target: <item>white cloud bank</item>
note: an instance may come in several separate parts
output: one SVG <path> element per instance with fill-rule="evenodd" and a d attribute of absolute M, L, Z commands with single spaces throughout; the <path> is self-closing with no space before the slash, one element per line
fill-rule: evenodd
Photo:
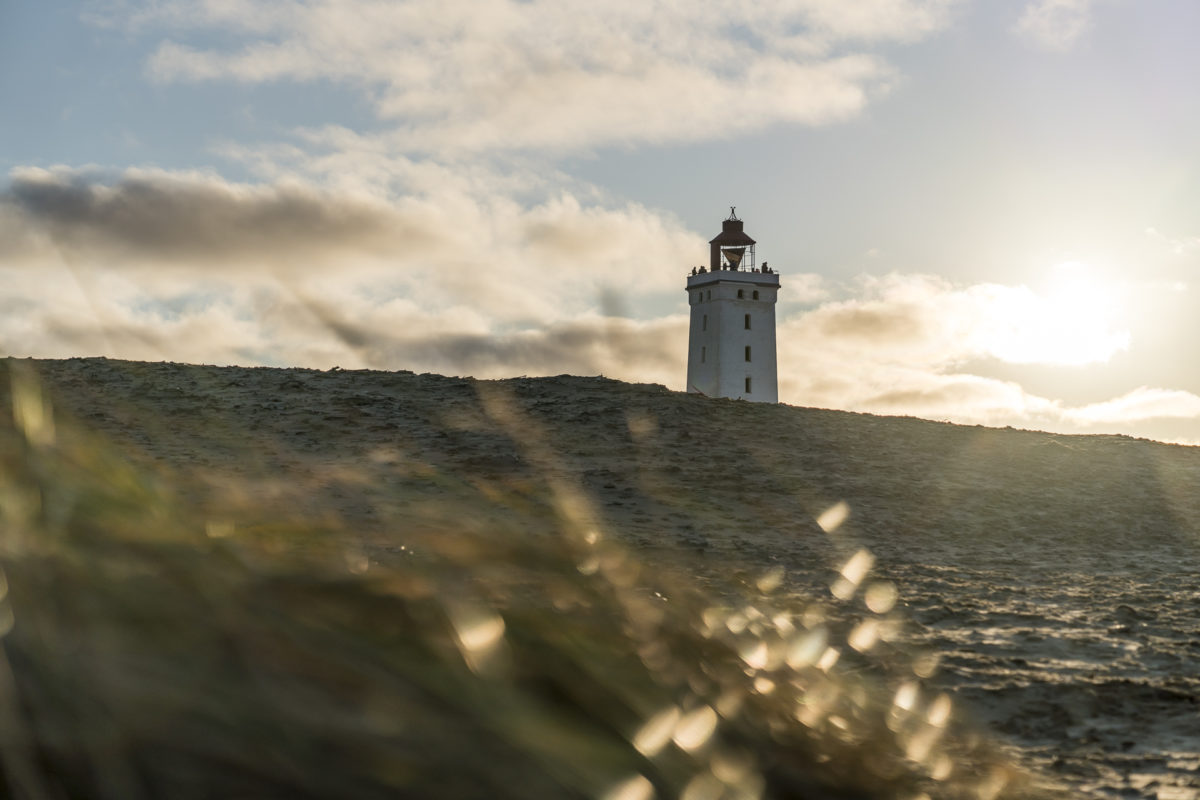
<path fill-rule="evenodd" d="M 670 219 L 635 205 L 586 207 L 564 192 L 528 208 L 502 198 L 477 198 L 453 183 L 439 185 L 439 193 L 386 202 L 369 193 L 339 192 L 296 181 L 263 185 L 235 184 L 207 174 L 128 170 L 116 175 L 60 168 L 17 170 L 0 196 L 0 321 L 0 349 L 8 353 L 59 356 L 87 353 L 129 358 L 422 369 L 496 376 L 568 371 L 663 379 L 665 354 L 682 349 L 677 319 L 638 321 L 622 317 L 623 298 L 614 290 L 636 287 L 639 302 L 658 296 L 675 301 L 684 267 L 670 268 L 680 252 L 703 252 L 705 243 Z"/>
<path fill-rule="evenodd" d="M 117 3 L 104 19 L 141 31 L 168 32 L 147 63 L 148 76 L 159 82 L 227 80 L 249 82 L 333 80 L 353 86 L 371 97 L 378 115 L 392 124 L 389 142 L 401 151 L 444 154 L 535 148 L 565 150 L 598 146 L 727 138 L 778 123 L 823 124 L 857 115 L 871 96 L 887 91 L 894 70 L 870 49 L 884 42 L 913 42 L 948 25 L 956 0 L 764 0 L 752 4 L 698 1 L 574 0 L 279 0 L 270 4 L 248 0 L 202 0 L 198 2 Z M 211 30 L 230 35 L 237 44 L 212 44 Z"/>
<path fill-rule="evenodd" d="M 1036 293 L 1027 287 L 986 284 L 959 286 L 931 275 L 896 274 L 863 279 L 848 298 L 827 301 L 807 312 L 789 317 L 780 324 L 781 397 L 793 403 L 887 414 L 902 414 L 967 423 L 1084 431 L 1098 424 L 1130 424 L 1153 419 L 1200 418 L 1200 399 L 1188 393 L 1146 389 L 1093 405 L 1070 407 L 1057 400 L 1032 394 L 1016 383 L 962 372 L 964 365 L 990 359 L 1011 364 L 1074 365 L 1103 362 L 1129 347 L 1129 333 L 1116 327 L 1102 306 L 1089 305 L 1086 298 Z"/>
<path fill-rule="evenodd" d="M 1065 417 L 1070 421 L 1085 426 L 1127 423 L 1132 420 L 1169 419 L 1200 419 L 1200 398 L 1190 392 L 1144 387 L 1140 387 L 1115 399 L 1068 410 Z"/>

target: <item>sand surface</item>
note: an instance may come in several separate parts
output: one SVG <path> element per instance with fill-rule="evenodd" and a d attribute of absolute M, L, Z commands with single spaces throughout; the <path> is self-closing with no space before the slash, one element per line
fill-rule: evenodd
<path fill-rule="evenodd" d="M 1083 797 L 1200 799 L 1200 450 L 1116 436 L 1069 436 L 708 399 L 600 378 L 556 377 L 489 382 L 405 373 L 229 368 L 76 359 L 35 363 L 58 408 L 108 438 L 129 457 L 185 480 L 194 501 L 219 511 L 242 505 L 349 525 L 362 532 L 363 563 L 401 557 L 412 527 L 544 524 L 528 510 L 544 502 L 539 488 L 549 481 L 575 489 L 600 527 L 650 558 L 670 559 L 716 591 L 728 577 L 785 567 L 785 591 L 827 598 L 839 565 L 864 546 L 875 556 L 875 573 L 898 586 L 907 642 L 938 654 L 941 667 L 929 683 L 952 691 L 964 709 L 1009 744 L 1016 759 L 1059 777 Z M 828 534 L 816 519 L 842 502 L 850 515 Z"/>

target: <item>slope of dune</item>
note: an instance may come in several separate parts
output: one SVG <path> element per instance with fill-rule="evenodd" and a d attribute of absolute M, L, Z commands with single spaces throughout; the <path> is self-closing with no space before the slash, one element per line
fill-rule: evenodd
<path fill-rule="evenodd" d="M 832 605 L 848 561 L 871 562 L 876 585 L 898 590 L 894 641 L 916 658 L 939 664 L 925 671 L 928 691 L 948 691 L 961 715 L 988 729 L 1015 760 L 1089 797 L 1200 798 L 1200 491 L 1200 450 L 1117 436 L 1070 436 L 709 399 L 606 379 L 563 376 L 490 381 L 391 372 L 219 367 L 74 359 L 30 362 L 58 416 L 74 419 L 148 474 L 159 475 L 185 505 L 202 510 L 212 537 L 278 520 L 308 521 L 356 532 L 337 555 L 356 573 L 417 556 L 427 538 L 451 530 L 519 530 L 532 537 L 554 537 L 564 512 L 652 564 L 670 565 L 712 597 L 728 596 L 770 574 L 784 597 Z"/>

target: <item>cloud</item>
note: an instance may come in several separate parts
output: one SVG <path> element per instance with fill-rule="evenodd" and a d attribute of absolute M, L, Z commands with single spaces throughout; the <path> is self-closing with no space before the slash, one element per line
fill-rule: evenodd
<path fill-rule="evenodd" d="M 1102 362 L 1129 346 L 1129 332 L 1115 327 L 1110 309 L 1083 285 L 1042 295 L 1027 288 L 982 283 L 961 288 L 933 275 L 890 275 L 865 278 L 852 298 L 828 302 L 800 318 L 795 336 L 837 342 L 839 350 L 870 350 L 872 360 L 939 368 L 980 358 L 993 358 L 1012 363 L 1041 364 L 1082 364 Z"/>
<path fill-rule="evenodd" d="M 433 311 L 464 307 L 485 309 L 489 319 L 554 319 L 595 308 L 596 298 L 616 288 L 642 299 L 678 294 L 677 278 L 687 267 L 677 262 L 680 253 L 705 251 L 702 238 L 685 230 L 672 218 L 631 203 L 618 206 L 586 205 L 568 191 L 559 191 L 527 206 L 495 191 L 477 191 L 477 182 L 444 172 L 444 182 L 412 178 L 413 192 L 390 201 L 360 192 L 323 189 L 293 179 L 281 183 L 241 184 L 202 174 L 131 170 L 109 177 L 90 170 L 21 170 L 14 172 L 9 187 L 0 190 L 0 225 L 18 234 L 0 241 L 0 265 L 63 263 L 77 270 L 142 271 L 141 280 L 171 281 L 169 273 L 225 278 L 241 286 L 278 278 L 298 292 L 336 293 L 344 286 L 378 295 L 417 297 Z"/>
<path fill-rule="evenodd" d="M 863 388 L 868 389 L 854 410 L 883 414 L 911 416 L 962 423 L 1062 430 L 1064 426 L 1061 404 L 1056 400 L 1032 394 L 1015 382 L 998 380 L 970 374 L 890 369 L 884 368 L 863 382 Z"/>
<path fill-rule="evenodd" d="M 331 80 L 356 86 L 372 98 L 377 113 L 393 125 L 392 144 L 404 152 L 446 153 L 533 149 L 569 150 L 607 145 L 726 138 L 779 123 L 824 124 L 855 116 L 871 98 L 888 90 L 894 70 L 869 49 L 880 43 L 913 41 L 942 29 L 950 20 L 956 0 L 775 0 L 733 5 L 694 0 L 649 4 L 636 0 L 413 0 L 403 3 L 357 0 L 263 3 L 246 0 L 207 0 L 203 2 L 160 2 L 117 6 L 104 18 L 140 31 L 169 32 L 145 65 L 149 76 L 160 82 L 230 80 L 248 83 Z M 213 45 L 211 31 L 234 33 L 235 46 Z"/>
<path fill-rule="evenodd" d="M 1185 391 L 1145 387 L 1140 387 L 1124 395 L 1107 401 L 1091 404 L 1067 411 L 1065 416 L 1071 421 L 1084 426 L 1091 426 L 1118 423 L 1122 424 L 1153 419 L 1200 419 L 1200 397 Z"/>
<path fill-rule="evenodd" d="M 1129 332 L 1117 329 L 1103 311 L 1059 290 L 1041 294 L 1026 287 L 985 284 L 962 286 L 928 275 L 893 274 L 880 277 L 866 277 L 810 310 L 782 318 L 779 328 L 781 398 L 790 403 L 873 413 L 910 415 L 970 424 L 1002 425 L 1063 431 L 1091 430 L 1095 424 L 1126 425 L 1166 418 L 1200 418 L 1200 410 L 1185 402 L 1190 395 L 1152 390 L 1111 401 L 1077 407 L 1030 392 L 1019 383 L 965 372 L 967 365 L 994 360 L 1012 364 L 1077 365 L 1101 362 L 1130 344 Z M 785 274 L 782 295 L 786 295 L 788 282 Z"/>
<path fill-rule="evenodd" d="M 402 237 L 424 247 L 437 246 L 425 229 L 368 197 L 335 196 L 296 182 L 267 186 L 230 183 L 213 175 L 129 169 L 112 181 L 93 170 L 23 168 L 12 172 L 9 185 L 0 195 L 0 211 L 11 226 L 27 230 L 25 241 L 16 246 L 28 252 L 30 238 L 88 259 L 101 259 L 136 264 L 151 262 L 163 268 L 200 262 L 213 269 L 250 260 L 283 263 L 323 262 L 330 253 L 344 255 L 347 250 L 378 254 Z M 0 242 L 0 257 L 17 249 Z"/>
<path fill-rule="evenodd" d="M 629 203 L 615 208 L 585 203 L 565 190 L 525 206 L 499 193 L 476 195 L 477 177 L 444 173 L 444 182 L 409 176 L 418 191 L 393 200 L 299 183 L 238 184 L 203 174 L 132 170 L 116 174 L 62 168 L 17 170 L 0 193 L 0 234 L 0 273 L 0 348 L 6 353 L 54 357 L 86 353 L 138 359 L 422 369 L 488 375 L 600 372 L 640 380 L 669 373 L 663 352 L 683 350 L 684 321 L 659 312 L 649 321 L 613 318 L 634 305 L 654 301 L 669 309 L 682 304 L 683 252 L 704 253 L 706 244 L 671 218 Z"/>
<path fill-rule="evenodd" d="M 310 310 L 333 332 L 365 367 L 393 368 L 398 364 L 418 365 L 421 369 L 450 374 L 468 374 L 483 378 L 501 378 L 516 375 L 601 374 L 637 382 L 677 383 L 685 370 L 678 354 L 686 352 L 687 320 L 682 314 L 651 320 L 634 320 L 591 313 L 577 318 L 514 331 L 472 333 L 457 331 L 435 334 L 416 325 L 382 326 L 355 321 L 341 311 L 326 307 Z"/>
<path fill-rule="evenodd" d="M 1194 236 L 1178 238 L 1167 236 L 1153 227 L 1148 227 L 1143 231 L 1149 239 L 1162 245 L 1175 255 L 1187 255 L 1200 250 L 1200 236 Z"/>
<path fill-rule="evenodd" d="M 1092 12 L 1096 0 L 1037 0 L 1026 5 L 1016 25 L 1015 31 L 1024 40 L 1037 47 L 1052 51 L 1065 51 L 1071 48 L 1092 24 Z"/>
<path fill-rule="evenodd" d="M 379 298 L 348 287 L 325 293 L 303 291 L 281 282 L 181 281 L 168 291 L 163 285 L 150 289 L 107 271 L 81 280 L 63 267 L 36 283 L 9 281 L 12 272 L 0 269 L 5 288 L 0 297 L 0 350 L 8 355 L 46 357 L 98 355 L 139 360 L 175 360 L 195 363 L 397 369 L 498 378 L 516 375 L 601 374 L 632 381 L 674 383 L 683 380 L 679 354 L 686 351 L 686 318 L 680 314 L 647 321 L 608 317 L 594 311 L 541 324 L 515 327 L 463 307 L 433 311 L 416 298 Z"/>

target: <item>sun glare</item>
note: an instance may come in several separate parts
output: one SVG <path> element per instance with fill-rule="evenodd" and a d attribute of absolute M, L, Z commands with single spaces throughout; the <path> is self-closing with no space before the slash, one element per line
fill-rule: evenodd
<path fill-rule="evenodd" d="M 1009 290 L 994 298 L 997 303 L 992 324 L 984 328 L 982 345 L 993 356 L 1010 363 L 1031 364 L 1079 365 L 1107 362 L 1116 352 L 1129 348 L 1130 332 L 1119 327 L 1117 317 L 1117 296 L 1114 287 L 1095 270 L 1082 263 L 1072 261 L 1059 264 L 1052 269 L 1044 291 L 1038 292 L 1025 287 Z"/>

